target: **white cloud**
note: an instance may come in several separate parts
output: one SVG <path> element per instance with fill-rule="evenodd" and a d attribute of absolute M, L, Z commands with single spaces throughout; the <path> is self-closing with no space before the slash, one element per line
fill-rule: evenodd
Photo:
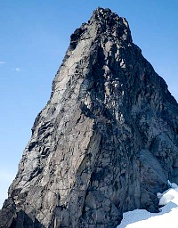
<path fill-rule="evenodd" d="M 4 61 L 0 61 L 0 66 L 6 64 L 6 62 Z"/>
<path fill-rule="evenodd" d="M 12 68 L 12 71 L 21 72 L 23 70 L 19 67 L 15 67 L 17 68 Z"/>
<path fill-rule="evenodd" d="M 16 66 L 15 71 L 20 72 L 21 70 L 21 68 L 17 67 Z"/>

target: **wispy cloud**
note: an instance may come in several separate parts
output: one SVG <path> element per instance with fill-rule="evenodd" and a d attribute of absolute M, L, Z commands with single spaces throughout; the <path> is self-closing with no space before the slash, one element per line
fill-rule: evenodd
<path fill-rule="evenodd" d="M 21 68 L 17 67 L 16 66 L 15 71 L 20 72 L 21 70 Z"/>
<path fill-rule="evenodd" d="M 1 66 L 7 63 L 4 61 L 0 61 L 0 66 Z"/>
<path fill-rule="evenodd" d="M 11 70 L 18 72 L 22 71 L 22 68 L 18 67 L 14 68 Z"/>

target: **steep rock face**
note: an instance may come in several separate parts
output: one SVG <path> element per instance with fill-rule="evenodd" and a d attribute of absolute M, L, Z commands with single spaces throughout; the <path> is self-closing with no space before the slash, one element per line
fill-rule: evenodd
<path fill-rule="evenodd" d="M 70 44 L 62 64 L 53 81 L 51 98 L 44 109 L 38 115 L 33 126 L 31 139 L 24 151 L 16 177 L 9 189 L 9 197 L 5 202 L 0 214 L 0 227 L 76 227 L 86 227 L 90 228 L 115 227 L 119 224 L 123 212 L 137 208 L 145 208 L 151 211 L 157 211 L 156 192 L 164 190 L 167 186 L 167 179 L 178 183 L 178 106 L 175 100 L 168 91 L 167 86 L 163 79 L 157 75 L 148 61 L 142 56 L 141 51 L 133 42 L 127 21 L 113 13 L 108 9 L 97 8 L 89 22 L 84 24 L 72 34 Z"/>

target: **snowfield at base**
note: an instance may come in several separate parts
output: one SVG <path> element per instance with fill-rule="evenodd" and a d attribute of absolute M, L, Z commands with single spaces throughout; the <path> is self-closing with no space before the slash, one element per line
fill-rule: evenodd
<path fill-rule="evenodd" d="M 161 194 L 162 193 L 158 193 L 157 195 L 159 199 L 159 205 L 164 205 L 164 206 L 160 208 L 160 212 L 158 213 L 151 213 L 143 209 L 135 209 L 137 210 L 127 212 L 123 214 L 123 219 L 120 225 L 117 226 L 117 228 L 151 228 L 165 228 L 169 227 L 174 228 L 178 228 L 178 187 L 176 184 L 172 183 L 172 185 L 168 180 L 168 184 L 169 184 L 171 188 Z"/>

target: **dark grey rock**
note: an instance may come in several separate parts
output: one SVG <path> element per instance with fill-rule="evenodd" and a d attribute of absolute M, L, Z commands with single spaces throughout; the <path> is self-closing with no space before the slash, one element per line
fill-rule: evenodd
<path fill-rule="evenodd" d="M 122 219 L 123 212 L 137 208 L 145 208 L 152 212 L 156 212 L 159 208 L 156 193 L 167 189 L 167 179 L 178 183 L 178 107 L 177 103 L 168 90 L 165 81 L 156 74 L 152 66 L 142 55 L 140 48 L 133 43 L 129 26 L 126 20 L 113 13 L 108 9 L 97 8 L 89 22 L 84 24 L 71 35 L 71 41 L 63 62 L 54 79 L 51 97 L 46 106 L 38 115 L 33 126 L 31 140 L 25 149 L 19 165 L 19 169 L 16 177 L 9 189 L 9 197 L 0 213 L 0 227 L 6 228 L 11 227 L 23 228 L 30 227 L 68 227 L 77 228 L 82 227 L 93 228 L 116 227 Z"/>

